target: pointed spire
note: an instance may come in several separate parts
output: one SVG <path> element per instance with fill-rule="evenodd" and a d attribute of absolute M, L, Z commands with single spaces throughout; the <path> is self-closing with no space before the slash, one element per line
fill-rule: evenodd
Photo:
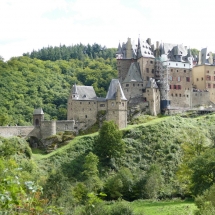
<path fill-rule="evenodd" d="M 120 42 L 119 43 L 118 48 L 116 54 L 122 54 L 122 48 Z"/>
<path fill-rule="evenodd" d="M 72 93 L 74 94 L 78 94 L 77 89 L 76 82 L 73 86 Z"/>

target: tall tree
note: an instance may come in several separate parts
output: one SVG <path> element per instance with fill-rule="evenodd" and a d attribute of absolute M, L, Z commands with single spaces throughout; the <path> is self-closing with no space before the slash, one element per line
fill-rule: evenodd
<path fill-rule="evenodd" d="M 96 152 L 101 161 L 107 164 L 111 161 L 112 158 L 116 159 L 120 157 L 124 154 L 125 150 L 125 144 L 122 140 L 122 134 L 120 130 L 118 128 L 116 124 L 112 121 L 105 121 L 100 129 L 98 139 L 97 138 L 95 149 L 96 147 Z"/>

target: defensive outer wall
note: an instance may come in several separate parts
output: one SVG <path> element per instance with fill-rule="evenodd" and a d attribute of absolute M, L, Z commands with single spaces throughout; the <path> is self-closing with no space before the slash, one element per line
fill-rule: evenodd
<path fill-rule="evenodd" d="M 74 127 L 75 125 L 75 121 L 73 120 L 63 120 L 61 121 L 41 121 L 40 125 L 38 126 L 0 126 L 0 136 L 4 137 L 8 137 L 17 136 L 25 138 L 30 137 L 35 137 L 39 139 L 44 139 L 49 136 L 54 135 L 58 132 L 71 131 L 75 131 Z"/>

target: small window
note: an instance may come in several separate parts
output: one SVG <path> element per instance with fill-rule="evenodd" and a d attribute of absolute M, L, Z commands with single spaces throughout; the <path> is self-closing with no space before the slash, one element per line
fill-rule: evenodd
<path fill-rule="evenodd" d="M 178 85 L 178 89 L 180 90 L 181 89 L 181 85 Z"/>
<path fill-rule="evenodd" d="M 177 71 L 178 73 L 178 70 Z"/>
<path fill-rule="evenodd" d="M 184 66 L 185 68 L 185 63 Z"/>
<path fill-rule="evenodd" d="M 96 102 L 93 103 L 96 104 Z"/>
<path fill-rule="evenodd" d="M 178 82 L 180 82 L 181 81 L 181 77 L 178 77 Z"/>
<path fill-rule="evenodd" d="M 211 84 L 209 82 L 208 84 L 208 88 L 211 88 Z"/>
<path fill-rule="evenodd" d="M 177 66 L 178 66 L 177 62 L 176 65 Z"/>
<path fill-rule="evenodd" d="M 90 105 L 90 102 L 89 103 Z"/>
<path fill-rule="evenodd" d="M 151 64 L 153 64 L 153 61 L 150 61 Z"/>
<path fill-rule="evenodd" d="M 114 106 L 114 102 L 112 102 L 111 105 Z"/>
<path fill-rule="evenodd" d="M 87 115 L 85 115 L 85 118 L 87 118 Z"/>
<path fill-rule="evenodd" d="M 171 72 L 173 72 L 173 69 L 171 69 Z"/>
<path fill-rule="evenodd" d="M 149 77 L 147 77 L 147 81 L 149 81 Z"/>
<path fill-rule="evenodd" d="M 198 77 L 196 80 L 197 81 L 199 81 Z"/>
<path fill-rule="evenodd" d="M 149 73 L 149 68 L 146 68 L 146 72 Z"/>
<path fill-rule="evenodd" d="M 215 88 L 215 84 L 213 84 L 213 88 Z"/>
<path fill-rule="evenodd" d="M 82 102 L 79 103 L 82 104 Z"/>
<path fill-rule="evenodd" d="M 135 86 L 135 84 L 132 85 Z"/>
<path fill-rule="evenodd" d="M 176 85 L 174 85 L 174 89 L 177 89 Z"/>
<path fill-rule="evenodd" d="M 73 95 L 73 99 L 75 96 L 76 95 Z"/>
<path fill-rule="evenodd" d="M 181 97 L 181 94 L 179 94 L 179 97 Z"/>
<path fill-rule="evenodd" d="M 179 95 L 175 94 L 176 97 Z"/>
<path fill-rule="evenodd" d="M 189 95 L 186 96 L 189 97 Z"/>
<path fill-rule="evenodd" d="M 154 69 L 152 69 L 152 73 L 154 73 Z"/>
<path fill-rule="evenodd" d="M 190 77 L 186 77 L 186 82 L 190 82 Z"/>
<path fill-rule="evenodd" d="M 105 107 L 105 104 L 100 104 L 100 107 Z"/>
<path fill-rule="evenodd" d="M 129 84 L 126 84 L 126 87 L 129 87 Z"/>
<path fill-rule="evenodd" d="M 201 80 L 203 81 L 204 80 L 202 76 Z"/>
<path fill-rule="evenodd" d="M 184 73 L 186 73 L 186 70 L 184 70 Z"/>
<path fill-rule="evenodd" d="M 122 103 L 122 106 L 124 106 L 124 103 Z"/>
<path fill-rule="evenodd" d="M 209 73 L 209 71 L 206 72 Z"/>

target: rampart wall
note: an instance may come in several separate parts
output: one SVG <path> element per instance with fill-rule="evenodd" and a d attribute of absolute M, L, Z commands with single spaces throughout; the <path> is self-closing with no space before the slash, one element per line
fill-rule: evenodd
<path fill-rule="evenodd" d="M 28 136 L 28 134 L 32 132 L 34 130 L 34 126 L 0 126 L 0 136 L 6 137 L 19 136 L 23 137 Z"/>

